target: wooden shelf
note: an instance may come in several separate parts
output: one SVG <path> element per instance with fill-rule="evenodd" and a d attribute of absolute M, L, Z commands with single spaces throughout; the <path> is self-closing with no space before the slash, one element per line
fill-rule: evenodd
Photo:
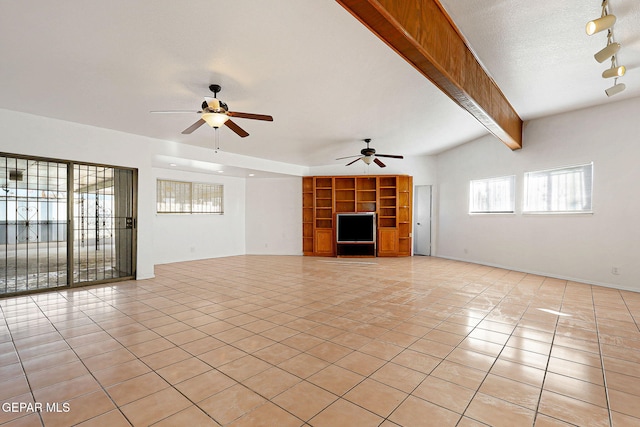
<path fill-rule="evenodd" d="M 375 243 L 339 243 L 335 246 L 337 247 L 336 252 L 337 256 L 342 257 L 376 257 L 376 247 Z"/>
<path fill-rule="evenodd" d="M 376 212 L 378 234 L 374 254 L 380 256 L 407 256 L 411 254 L 411 237 L 412 195 L 413 190 L 412 177 L 404 175 L 378 175 L 376 176 L 327 176 L 303 177 L 303 251 L 305 255 L 328 256 L 361 256 L 363 255 L 339 253 L 356 249 L 339 249 L 335 242 L 335 213 Z"/>
<path fill-rule="evenodd" d="M 334 178 L 335 182 L 335 186 L 336 190 L 346 189 L 350 190 L 354 190 L 355 188 L 355 177 L 336 177 Z"/>
<path fill-rule="evenodd" d="M 355 205 L 355 201 L 336 201 L 336 207 L 335 211 L 338 213 L 342 213 L 355 212 L 356 210 Z"/>
<path fill-rule="evenodd" d="M 397 178 L 394 176 L 382 176 L 380 177 L 379 178 L 379 184 L 381 188 L 393 188 L 395 189 L 397 185 Z"/>
<path fill-rule="evenodd" d="M 314 253 L 313 245 L 314 241 L 313 233 L 315 220 L 314 209 L 314 177 L 303 177 L 302 187 L 303 193 L 303 210 L 302 215 L 303 227 L 302 231 L 303 243 L 303 253 L 306 255 L 310 255 Z"/>

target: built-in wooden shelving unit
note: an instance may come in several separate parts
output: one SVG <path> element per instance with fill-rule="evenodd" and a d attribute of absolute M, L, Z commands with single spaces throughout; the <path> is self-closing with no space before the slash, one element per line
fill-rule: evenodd
<path fill-rule="evenodd" d="M 411 176 L 401 175 L 380 175 L 376 176 L 327 176 L 303 177 L 303 251 L 305 255 L 326 256 L 337 256 L 335 240 L 335 213 L 375 212 L 377 220 L 377 244 L 375 256 L 411 256 L 412 206 L 413 185 Z"/>

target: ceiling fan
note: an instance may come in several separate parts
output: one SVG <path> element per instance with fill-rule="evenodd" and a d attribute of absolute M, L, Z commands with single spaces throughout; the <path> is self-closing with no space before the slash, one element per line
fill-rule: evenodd
<path fill-rule="evenodd" d="M 238 118 L 268 121 L 273 121 L 273 117 L 269 115 L 237 112 L 229 111 L 227 104 L 217 98 L 217 93 L 221 91 L 221 85 L 213 84 L 208 87 L 213 93 L 215 97 L 205 97 L 200 111 L 182 110 L 156 111 L 151 111 L 151 113 L 194 113 L 201 114 L 201 118 L 189 127 L 182 131 L 182 134 L 190 134 L 201 126 L 206 123 L 213 128 L 218 128 L 223 125 L 225 125 L 238 135 L 243 138 L 249 135 L 246 131 L 236 124 L 231 118 Z"/>
<path fill-rule="evenodd" d="M 358 161 L 358 160 L 362 160 L 368 165 L 373 162 L 382 168 L 387 166 L 380 160 L 376 157 L 383 157 L 390 158 L 403 159 L 402 155 L 376 154 L 376 149 L 368 147 L 371 141 L 370 137 L 363 140 L 368 146 L 360 151 L 361 155 L 357 156 L 350 156 L 338 158 L 335 160 L 340 160 L 349 158 L 358 157 L 358 158 L 346 164 L 348 166 Z"/>

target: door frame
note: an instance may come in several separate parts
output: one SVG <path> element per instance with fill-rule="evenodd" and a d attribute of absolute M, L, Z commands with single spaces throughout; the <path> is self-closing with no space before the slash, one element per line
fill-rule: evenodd
<path fill-rule="evenodd" d="M 130 280 L 135 279 L 137 270 L 137 229 L 138 207 L 138 172 L 137 168 L 123 167 L 106 164 L 85 162 L 68 161 L 68 172 L 69 176 L 68 193 L 68 228 L 69 233 L 67 237 L 68 241 L 68 282 L 67 287 L 74 288 Z M 74 282 L 74 262 L 75 258 L 74 241 L 75 236 L 74 207 L 75 202 L 73 193 L 75 165 L 81 165 L 95 167 L 103 167 L 115 169 L 128 170 L 132 172 L 132 206 L 133 224 L 131 242 L 131 255 L 132 271 L 131 275 L 113 278 L 89 281 Z"/>

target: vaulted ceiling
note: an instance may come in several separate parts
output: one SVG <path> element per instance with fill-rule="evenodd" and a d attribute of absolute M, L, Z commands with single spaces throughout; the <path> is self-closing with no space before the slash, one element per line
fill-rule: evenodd
<path fill-rule="evenodd" d="M 377 151 L 414 155 L 434 154 L 484 135 L 488 131 L 333 0 L 214 1 L 194 0 L 183 2 L 160 0 L 123 1 L 69 0 L 58 2 L 26 0 L 0 3 L 0 108 L 19 111 L 187 144 L 214 148 L 214 130 L 204 126 L 188 136 L 179 133 L 199 118 L 197 114 L 149 114 L 151 110 L 198 110 L 212 82 L 222 85 L 221 99 L 234 111 L 274 115 L 274 123 L 235 119 L 251 136 L 242 139 L 225 127 L 220 131 L 220 147 L 225 151 L 306 166 L 340 163 L 335 158 L 358 153 L 365 137 L 373 138 Z M 606 45 L 606 34 L 585 35 L 585 22 L 600 15 L 600 1 L 569 0 L 565 1 L 440 0 L 480 62 L 524 121 L 640 95 L 640 9 L 634 0 L 610 0 L 610 12 L 618 16 L 614 38 L 623 45 L 617 61 L 627 67 L 627 74 L 619 80 L 627 85 L 627 90 L 609 99 L 603 91 L 614 83 L 600 76 L 609 63 L 597 64 L 592 55 Z"/>

